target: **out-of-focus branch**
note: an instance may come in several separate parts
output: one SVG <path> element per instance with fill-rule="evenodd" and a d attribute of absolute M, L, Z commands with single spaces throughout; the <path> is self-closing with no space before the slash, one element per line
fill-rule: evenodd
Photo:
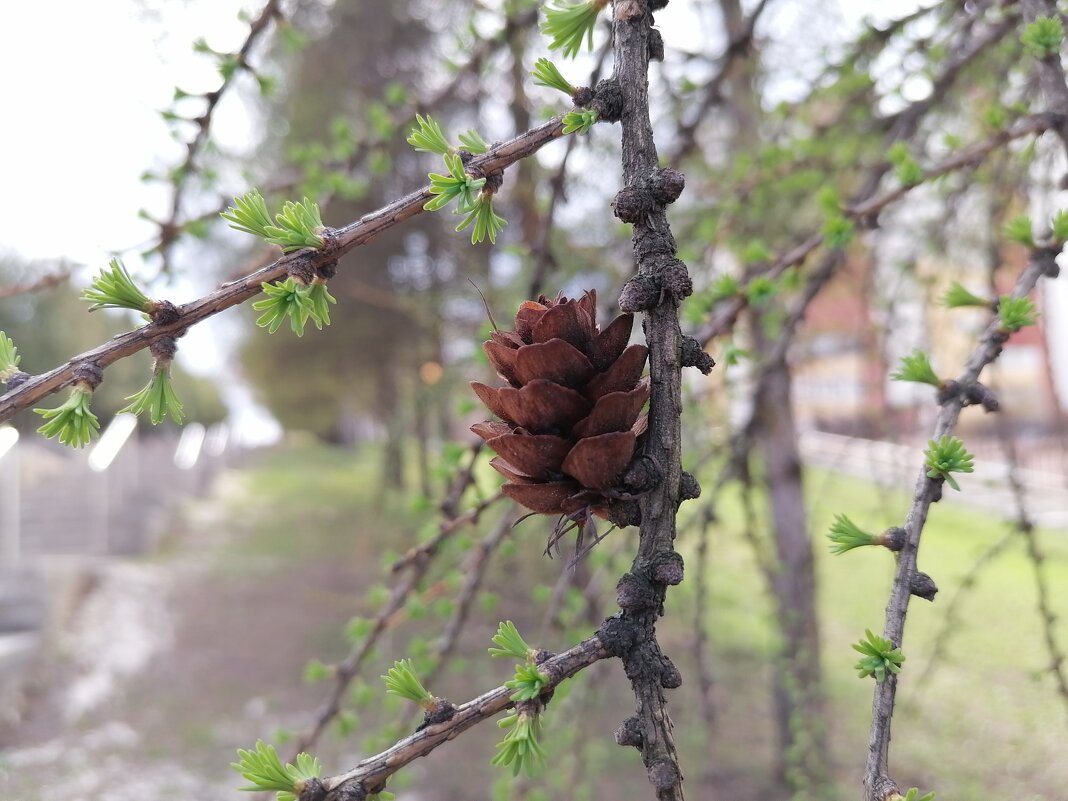
<path fill-rule="evenodd" d="M 27 294 L 54 287 L 66 282 L 70 276 L 69 272 L 64 270 L 34 280 L 0 288 L 0 299 Z"/>

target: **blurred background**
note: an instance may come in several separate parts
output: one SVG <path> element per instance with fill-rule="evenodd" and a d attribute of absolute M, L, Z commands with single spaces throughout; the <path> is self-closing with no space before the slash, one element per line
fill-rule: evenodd
<path fill-rule="evenodd" d="M 18 800 L 241 798 L 229 761 L 261 736 L 287 753 L 308 746 L 332 774 L 411 731 L 414 712 L 383 692 L 379 678 L 396 658 L 412 657 L 430 690 L 459 703 L 509 678 L 484 652 L 499 620 L 514 619 L 528 642 L 562 652 L 615 611 L 614 584 L 634 556 L 636 530 L 617 530 L 574 564 L 573 545 L 542 555 L 554 520 L 518 519 L 467 426 L 485 418 L 467 383 L 493 378 L 479 346 L 492 328 L 486 308 L 505 329 L 522 299 L 597 290 L 603 328 L 633 267 L 628 230 L 609 210 L 619 182 L 619 128 L 596 124 L 588 135 L 558 140 L 507 171 L 495 207 L 509 222 L 495 245 L 473 246 L 445 212 L 417 216 L 346 256 L 329 287 L 338 300 L 329 329 L 267 334 L 247 307 L 215 316 L 180 339 L 174 383 L 191 422 L 180 428 L 115 414 L 150 373 L 146 352 L 110 367 L 93 403 L 104 434 L 85 451 L 72 452 L 35 434 L 40 418 L 24 411 L 0 432 L 0 797 Z M 990 317 L 988 309 L 947 309 L 942 300 L 954 281 L 990 299 L 1009 291 L 1029 252 L 1001 232 L 1023 214 L 1038 234 L 1065 201 L 1063 148 L 1053 137 L 999 136 L 1045 108 L 1012 2 L 675 1 L 655 15 L 666 49 L 649 80 L 661 162 L 685 171 L 688 187 L 669 217 L 697 289 L 681 313 L 718 363 L 710 376 L 687 375 L 684 463 L 705 489 L 678 517 L 688 579 L 670 593 L 661 638 L 685 679 L 669 700 L 690 797 L 731 800 L 859 798 L 870 716 L 871 680 L 857 680 L 850 643 L 882 625 L 894 559 L 872 548 L 831 557 L 824 534 L 839 513 L 872 532 L 902 524 L 937 410 L 931 387 L 890 380 L 902 356 L 922 347 L 941 377 L 956 376 Z M 529 76 L 535 60 L 548 54 L 576 86 L 612 73 L 607 15 L 576 60 L 548 53 L 536 3 L 520 0 L 114 1 L 25 5 L 0 12 L 11 39 L 0 54 L 0 103 L 14 111 L 0 156 L 0 326 L 19 346 L 24 371 L 41 373 L 139 323 L 126 312 L 87 312 L 78 294 L 115 254 L 152 296 L 185 303 L 278 257 L 217 219 L 232 197 L 258 186 L 272 205 L 306 196 L 319 200 L 326 224 L 340 226 L 422 185 L 441 161 L 405 143 L 416 112 L 432 114 L 452 134 L 475 127 L 488 143 L 513 137 L 570 106 Z M 1062 661 L 1068 636 L 1068 293 L 1063 277 L 1036 290 L 1039 323 L 1014 335 L 985 377 L 1003 411 L 965 410 L 958 430 L 977 466 L 931 513 L 919 562 L 941 589 L 934 604 L 914 599 L 904 649 L 908 656 L 894 728 L 894 777 L 951 799 L 1059 799 L 1068 780 L 1068 693 Z M 638 756 L 611 739 L 634 703 L 617 663 L 603 663 L 561 688 L 545 718 L 549 768 L 540 779 L 516 779 L 489 764 L 499 730 L 484 725 L 399 773 L 389 786 L 402 799 L 646 799 L 650 794 Z M 904 182 L 910 162 L 930 168 L 993 141 L 862 221 L 848 246 L 772 269 L 824 226 L 827 206 L 880 199 Z"/>

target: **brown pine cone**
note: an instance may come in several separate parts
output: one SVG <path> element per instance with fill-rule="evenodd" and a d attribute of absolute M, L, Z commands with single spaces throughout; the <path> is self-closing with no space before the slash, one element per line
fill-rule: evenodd
<path fill-rule="evenodd" d="M 523 302 L 516 316 L 514 332 L 495 331 L 483 347 L 491 363 L 510 386 L 495 388 L 472 381 L 474 392 L 502 422 L 482 422 L 471 427 L 498 455 L 489 463 L 509 480 L 502 492 L 534 512 L 567 515 L 579 521 L 590 513 L 606 516 L 608 499 L 618 490 L 621 476 L 631 461 L 647 422 L 641 412 L 650 395 L 649 378 L 641 378 L 649 350 L 642 344 L 627 346 L 633 323 L 632 314 L 621 314 L 601 332 L 596 324 L 596 293 L 590 290 L 580 299 L 557 298 Z"/>

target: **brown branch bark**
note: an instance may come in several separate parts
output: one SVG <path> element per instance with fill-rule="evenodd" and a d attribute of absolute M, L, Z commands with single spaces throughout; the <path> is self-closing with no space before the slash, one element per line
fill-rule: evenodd
<path fill-rule="evenodd" d="M 622 612 L 617 620 L 628 645 L 618 651 L 637 702 L 636 716 L 622 726 L 631 736 L 618 741 L 640 747 L 647 774 L 660 801 L 683 801 L 682 776 L 663 690 L 680 684 L 679 672 L 661 651 L 656 638 L 656 620 L 662 612 L 667 586 L 682 580 L 682 559 L 673 549 L 681 478 L 681 333 L 678 318 L 678 304 L 691 290 L 685 265 L 676 258 L 677 249 L 666 216 L 664 203 L 659 202 L 633 224 L 632 243 L 639 275 L 630 281 L 619 304 L 627 311 L 645 310 L 644 328 L 650 353 L 651 396 L 648 431 L 643 455 L 662 470 L 663 478 L 657 487 L 642 496 L 639 548 L 630 572 L 621 578 L 618 592 Z M 622 96 L 622 167 L 625 188 L 632 191 L 654 178 L 660 167 L 649 113 L 648 80 L 652 18 L 649 0 L 616 0 L 614 4 L 614 79 Z M 628 290 L 642 287 L 659 296 L 634 307 L 628 299 Z"/>
<path fill-rule="evenodd" d="M 180 336 L 192 325 L 251 298 L 261 292 L 261 285 L 285 278 L 291 266 L 309 264 L 315 267 L 330 263 L 388 229 L 423 212 L 423 205 L 433 197 L 427 186 L 365 215 L 359 219 L 331 232 L 331 245 L 320 251 L 305 250 L 283 256 L 270 264 L 199 299 L 179 306 L 177 321 L 167 324 L 152 323 L 115 337 L 94 349 L 83 353 L 49 372 L 29 378 L 0 397 L 0 423 L 9 419 L 17 412 L 29 407 L 73 381 L 75 371 L 83 364 L 93 364 L 102 369 L 145 348 L 162 336 Z M 480 169 L 487 174 L 497 172 L 534 153 L 546 144 L 562 136 L 561 114 L 547 122 L 493 147 L 484 155 L 472 159 L 467 169 Z"/>
<path fill-rule="evenodd" d="M 916 575 L 919 543 L 931 504 L 941 496 L 942 482 L 928 477 L 924 466 L 918 477 L 911 506 L 903 526 L 906 532 L 906 543 L 900 554 L 882 636 L 901 647 L 913 580 Z M 884 801 L 899 789 L 889 775 L 889 752 L 892 720 L 899 676 L 890 673 L 885 681 L 875 685 L 868 758 L 864 777 L 865 801 Z M 964 388 L 974 385 L 983 369 L 997 358 L 1007 337 L 1000 329 L 996 318 L 988 326 L 978 345 L 973 351 L 957 381 Z M 1034 251 L 1030 262 L 1018 278 L 1011 294 L 1015 297 L 1025 296 L 1032 290 L 1043 275 L 1055 275 L 1057 270 L 1054 260 L 1060 249 L 1040 248 Z M 932 437 L 935 441 L 945 435 L 952 435 L 964 404 L 963 393 L 946 399 L 941 405 Z"/>
<path fill-rule="evenodd" d="M 363 760 L 351 770 L 322 780 L 319 792 L 305 790 L 300 801 L 362 801 L 369 793 L 382 786 L 387 778 L 411 762 L 429 753 L 479 723 L 513 706 L 510 696 L 514 690 L 501 685 L 457 707 L 450 720 L 430 725 L 401 740 L 389 749 Z M 610 654 L 600 636 L 595 634 L 572 648 L 542 663 L 539 667 L 550 679 L 547 691 Z"/>

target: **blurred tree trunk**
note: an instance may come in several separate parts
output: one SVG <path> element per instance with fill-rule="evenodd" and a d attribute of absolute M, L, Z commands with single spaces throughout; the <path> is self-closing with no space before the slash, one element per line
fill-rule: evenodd
<path fill-rule="evenodd" d="M 782 641 L 774 675 L 775 718 L 778 736 L 778 773 L 792 788 L 817 787 L 827 778 L 827 754 L 825 732 L 820 728 L 823 717 L 818 618 L 816 604 L 816 580 L 812 547 L 808 532 L 797 430 L 792 408 L 792 375 L 784 359 L 768 366 L 755 400 L 753 431 L 757 450 L 764 467 L 763 479 L 768 498 L 775 551 L 777 559 L 771 587 Z M 753 326 L 760 351 L 766 350 L 761 317 L 755 317 Z"/>

